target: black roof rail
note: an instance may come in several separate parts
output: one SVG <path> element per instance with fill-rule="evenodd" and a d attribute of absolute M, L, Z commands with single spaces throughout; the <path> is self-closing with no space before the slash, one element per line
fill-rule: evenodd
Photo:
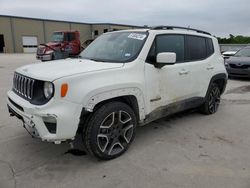
<path fill-rule="evenodd" d="M 153 30 L 163 30 L 161 29 L 169 30 L 178 29 L 182 29 L 186 30 L 195 31 L 199 33 L 210 35 L 212 35 L 208 32 L 192 28 L 186 27 L 172 26 L 167 26 L 161 25 L 163 26 L 155 26 L 150 28 Z"/>

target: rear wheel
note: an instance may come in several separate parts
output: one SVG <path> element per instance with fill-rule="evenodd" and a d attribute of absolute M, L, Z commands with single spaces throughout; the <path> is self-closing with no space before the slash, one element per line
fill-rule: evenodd
<path fill-rule="evenodd" d="M 220 102 L 221 98 L 221 92 L 219 86 L 216 84 L 214 82 L 208 92 L 208 95 L 207 95 L 205 103 L 201 106 L 200 111 L 205 114 L 210 115 L 208 114 L 213 114 L 217 112 Z"/>
<path fill-rule="evenodd" d="M 132 142 L 134 138 L 135 134 L 136 124 L 137 124 L 135 115 L 132 109 L 127 105 L 123 103 L 119 102 L 112 102 L 105 104 L 95 111 L 89 119 L 86 126 L 87 126 L 83 134 L 83 138 L 88 151 L 98 158 L 106 160 L 115 158 L 123 154 L 128 148 Z"/>

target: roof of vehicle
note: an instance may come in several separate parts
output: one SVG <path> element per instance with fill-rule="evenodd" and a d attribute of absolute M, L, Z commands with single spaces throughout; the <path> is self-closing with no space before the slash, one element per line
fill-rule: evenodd
<path fill-rule="evenodd" d="M 53 33 L 62 32 L 63 33 L 67 33 L 80 32 L 77 30 L 56 30 L 58 31 L 53 31 Z"/>
<path fill-rule="evenodd" d="M 206 34 L 207 35 L 211 35 L 211 34 L 205 31 L 192 28 L 188 27 L 172 26 L 157 26 L 150 28 L 153 30 L 172 30 L 176 29 L 190 31 L 194 31 L 198 33 Z"/>

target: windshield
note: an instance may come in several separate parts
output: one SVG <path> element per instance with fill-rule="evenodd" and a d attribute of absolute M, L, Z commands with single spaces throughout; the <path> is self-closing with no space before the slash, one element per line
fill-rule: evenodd
<path fill-rule="evenodd" d="M 62 32 L 56 32 L 54 33 L 53 33 L 52 37 L 52 41 L 57 42 L 62 42 L 64 38 L 64 36 Z"/>
<path fill-rule="evenodd" d="M 240 50 L 234 55 L 237 57 L 250 57 L 250 48 L 244 48 Z"/>
<path fill-rule="evenodd" d="M 134 60 L 139 54 L 147 37 L 148 34 L 145 32 L 113 32 L 115 33 L 110 33 L 104 34 L 99 37 L 92 43 L 80 54 L 80 58 L 89 59 L 96 61 L 107 62 L 128 62 Z"/>

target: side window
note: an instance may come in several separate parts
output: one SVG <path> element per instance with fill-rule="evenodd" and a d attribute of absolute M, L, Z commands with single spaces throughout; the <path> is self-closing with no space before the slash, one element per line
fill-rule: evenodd
<path fill-rule="evenodd" d="M 71 41 L 75 40 L 75 33 L 66 33 L 64 38 L 66 38 L 63 40 L 67 41 Z"/>
<path fill-rule="evenodd" d="M 187 45 L 186 52 L 186 60 L 189 61 L 193 61 L 205 59 L 207 56 L 206 39 L 204 37 L 194 36 L 187 36 L 186 39 L 187 42 L 186 47 Z"/>
<path fill-rule="evenodd" d="M 156 56 L 158 53 L 165 52 L 172 52 L 176 53 L 176 61 L 179 62 L 183 62 L 184 60 L 184 36 L 182 35 L 159 35 L 158 37 L 157 35 L 154 41 L 148 54 L 147 59 L 146 61 L 150 63 L 155 63 L 156 61 Z"/>
<path fill-rule="evenodd" d="M 208 38 L 206 39 L 207 43 L 207 57 L 211 56 L 214 52 L 214 48 L 213 44 L 212 39 Z"/>
<path fill-rule="evenodd" d="M 75 40 L 75 33 L 69 33 L 69 41 L 71 41 Z"/>
<path fill-rule="evenodd" d="M 176 53 L 176 62 L 183 62 L 184 60 L 184 36 L 182 35 L 160 35 L 156 37 L 156 54 L 163 52 L 172 52 Z"/>

